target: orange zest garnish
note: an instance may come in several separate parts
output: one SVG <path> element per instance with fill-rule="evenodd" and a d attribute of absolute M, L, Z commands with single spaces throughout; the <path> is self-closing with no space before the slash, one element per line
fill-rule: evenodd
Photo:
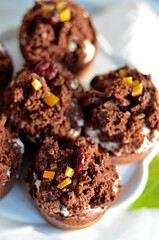
<path fill-rule="evenodd" d="M 50 91 L 49 95 L 44 98 L 43 99 L 46 104 L 51 107 L 53 107 L 59 100 L 59 98 L 51 92 Z"/>
<path fill-rule="evenodd" d="M 137 116 L 139 120 L 144 118 L 145 116 L 145 114 L 143 113 L 138 114 Z"/>
<path fill-rule="evenodd" d="M 136 86 L 134 86 L 131 94 L 134 98 L 135 97 L 141 95 L 143 92 L 143 84 L 141 83 Z"/>
<path fill-rule="evenodd" d="M 36 91 L 38 91 L 42 86 L 41 82 L 39 80 L 35 79 L 34 79 L 31 84 Z"/>
<path fill-rule="evenodd" d="M 124 77 L 123 80 L 124 84 L 130 87 L 132 85 L 133 79 L 131 76 L 127 76 L 129 77 Z"/>
<path fill-rule="evenodd" d="M 71 178 L 72 177 L 74 173 L 74 169 L 70 168 L 72 167 L 67 166 L 66 169 L 65 174 L 66 176 Z"/>
<path fill-rule="evenodd" d="M 50 164 L 50 169 L 53 170 L 57 170 L 57 164 Z"/>
<path fill-rule="evenodd" d="M 55 173 L 54 171 L 44 171 L 43 178 L 45 178 L 54 179 Z"/>
<path fill-rule="evenodd" d="M 62 189 L 73 182 L 72 181 L 69 177 L 67 178 L 57 185 L 57 188 Z"/>
<path fill-rule="evenodd" d="M 64 9 L 61 13 L 60 11 L 60 21 L 62 22 L 69 21 L 71 18 L 71 10 L 68 8 Z"/>
<path fill-rule="evenodd" d="M 65 5 L 63 2 L 58 2 L 60 3 L 57 3 L 55 9 L 56 7 L 56 10 L 60 13 L 63 9 L 64 11 Z"/>
<path fill-rule="evenodd" d="M 50 10 L 51 12 L 54 8 L 54 6 L 52 5 L 45 5 L 43 6 L 42 7 L 42 17 L 45 17 Z"/>
<path fill-rule="evenodd" d="M 119 73 L 121 76 L 126 76 L 128 73 L 129 72 L 125 69 L 121 69 L 120 68 Z"/>

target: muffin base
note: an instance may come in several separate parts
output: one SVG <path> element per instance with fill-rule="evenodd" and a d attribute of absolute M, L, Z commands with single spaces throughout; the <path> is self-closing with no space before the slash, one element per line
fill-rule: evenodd
<path fill-rule="evenodd" d="M 38 207 L 38 209 L 43 218 L 51 225 L 54 227 L 64 230 L 78 230 L 86 228 L 94 224 L 100 220 L 104 214 L 107 209 L 107 208 L 100 212 L 101 213 L 90 214 L 88 219 L 86 218 L 83 220 L 78 219 L 80 218 L 74 217 L 68 217 L 60 216 L 59 214 L 55 214 L 54 213 L 55 217 L 52 216 L 46 213 L 43 209 Z M 55 216 L 57 215 L 57 217 Z"/>
<path fill-rule="evenodd" d="M 7 194 L 11 189 L 18 178 L 16 178 L 16 177 L 18 173 L 18 176 L 20 171 L 16 171 L 18 172 L 14 172 L 16 173 L 7 181 L 5 185 L 0 188 L 0 199 L 1 199 L 7 195 Z"/>
<path fill-rule="evenodd" d="M 110 155 L 110 157 L 113 163 L 116 164 L 126 164 L 131 163 L 138 162 L 142 160 L 151 152 L 152 148 L 151 148 L 149 149 L 148 150 L 148 151 L 140 153 L 126 154 L 124 154 L 120 156 Z"/>

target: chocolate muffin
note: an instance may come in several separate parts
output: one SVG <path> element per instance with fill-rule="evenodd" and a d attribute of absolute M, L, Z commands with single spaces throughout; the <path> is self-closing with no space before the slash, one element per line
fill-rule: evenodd
<path fill-rule="evenodd" d="M 77 80 L 71 72 L 70 72 L 61 65 L 49 60 L 43 60 L 33 68 L 30 68 L 26 65 L 23 69 L 19 71 L 13 84 L 7 88 L 3 94 L 3 111 L 8 115 L 8 124 L 13 132 L 18 131 L 19 136 L 37 144 L 41 143 L 46 136 L 53 136 L 56 138 L 61 138 L 66 137 L 71 138 L 75 138 L 80 135 L 81 129 L 84 123 L 82 110 L 79 104 L 79 96 L 83 91 Z"/>
<path fill-rule="evenodd" d="M 18 177 L 19 175 L 22 163 L 22 155 L 24 151 L 24 147 L 22 143 L 19 139 L 13 138 L 9 131 L 5 128 L 5 124 L 6 118 L 5 116 L 1 116 L 0 119 L 0 199 L 2 199 L 9 191 Z"/>
<path fill-rule="evenodd" d="M 95 31 L 92 22 L 92 20 L 88 12 L 80 6 L 68 0 L 63 1 L 55 0 L 49 1 L 41 1 L 35 2 L 34 7 L 29 10 L 24 17 L 20 30 L 19 39 L 20 37 L 20 45 L 22 53 L 25 59 L 28 63 L 32 65 L 48 57 L 53 60 L 59 62 L 63 64 L 71 71 L 75 74 L 79 74 L 83 70 L 92 62 L 95 56 L 97 48 L 97 41 Z"/>
<path fill-rule="evenodd" d="M 83 103 L 85 110 L 85 114 L 86 122 L 84 130 L 85 135 L 94 138 L 95 142 L 99 144 L 102 149 L 108 151 L 113 162 L 120 163 L 126 163 L 138 161 L 144 158 L 149 152 L 159 138 L 159 94 L 152 82 L 151 76 L 143 74 L 136 69 L 131 69 L 127 66 L 115 71 L 112 71 L 107 74 L 96 76 L 91 82 L 91 90 L 85 94 Z"/>
<path fill-rule="evenodd" d="M 10 83 L 12 75 L 13 68 L 12 66 L 12 62 L 10 57 L 3 43 L 1 41 L 0 43 L 0 89 L 1 89 L 5 87 Z"/>
<path fill-rule="evenodd" d="M 80 137 L 79 139 L 63 143 L 59 143 L 52 138 L 46 138 L 33 165 L 29 168 L 26 178 L 27 182 L 29 182 L 31 196 L 42 216 L 53 226 L 66 230 L 75 230 L 87 227 L 98 221 L 112 204 L 120 191 L 119 181 L 119 176 L 116 171 L 109 158 L 109 154 L 99 152 L 98 145 L 94 143 L 93 139 Z"/>

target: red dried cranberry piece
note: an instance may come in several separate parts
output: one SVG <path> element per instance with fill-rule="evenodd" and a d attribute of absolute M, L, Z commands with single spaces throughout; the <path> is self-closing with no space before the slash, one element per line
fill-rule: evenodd
<path fill-rule="evenodd" d="M 44 60 L 40 62 L 36 65 L 35 70 L 35 72 L 39 75 L 46 78 L 47 80 L 51 80 L 55 78 L 58 72 L 58 70 L 56 64 L 56 63 L 51 60 Z"/>
<path fill-rule="evenodd" d="M 81 146 L 80 148 L 77 148 L 76 155 L 76 165 L 75 169 L 77 173 L 81 174 L 83 170 L 83 167 L 85 163 L 85 155 L 84 150 Z"/>
<path fill-rule="evenodd" d="M 60 15 L 58 11 L 54 10 L 50 11 L 46 14 L 46 17 L 45 17 L 48 21 L 49 22 L 53 25 L 56 26 L 60 21 Z"/>

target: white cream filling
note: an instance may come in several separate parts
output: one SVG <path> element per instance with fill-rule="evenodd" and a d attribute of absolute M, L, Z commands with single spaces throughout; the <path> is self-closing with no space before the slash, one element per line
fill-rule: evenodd
<path fill-rule="evenodd" d="M 77 47 L 77 43 L 74 41 L 73 41 L 69 44 L 69 48 L 71 52 L 74 52 L 75 51 Z"/>
<path fill-rule="evenodd" d="M 37 191 L 38 193 L 40 188 L 41 182 L 41 180 L 37 179 L 37 176 L 35 172 L 33 172 L 33 177 L 35 186 L 36 186 Z"/>
<path fill-rule="evenodd" d="M 69 216 L 73 216 L 69 214 L 69 212 L 66 207 L 62 206 L 60 207 L 57 209 L 56 209 L 54 213 L 56 214 L 60 214 L 66 217 Z"/>
<path fill-rule="evenodd" d="M 101 208 L 102 207 L 92 208 L 91 207 L 89 204 L 88 207 L 84 207 L 84 209 L 92 212 L 97 213 L 105 210 L 107 207 Z"/>
<path fill-rule="evenodd" d="M 13 141 L 15 146 L 19 146 L 20 148 L 21 153 L 23 154 L 24 152 L 24 145 L 20 139 L 18 138 L 14 138 Z"/>
<path fill-rule="evenodd" d="M 154 137 L 151 142 L 148 138 L 150 134 L 150 132 L 151 132 L 149 128 L 145 127 L 144 126 L 142 133 L 143 134 L 145 135 L 144 140 L 141 146 L 137 151 L 139 153 L 145 152 L 149 150 L 151 148 L 152 148 L 159 138 L 159 131 L 155 130 L 154 133 Z"/>
<path fill-rule="evenodd" d="M 69 214 L 69 213 L 68 209 L 66 207 L 62 206 L 60 207 L 57 209 L 56 209 L 54 213 L 56 214 L 60 214 L 64 216 L 65 217 L 69 217 L 67 216 L 71 217 L 73 215 Z M 88 207 L 84 207 L 84 208 L 86 211 L 90 211 L 96 213 L 103 211 L 108 207 L 102 208 L 100 207 L 96 208 L 91 208 L 90 204 Z"/>
<path fill-rule="evenodd" d="M 81 119 L 77 121 L 78 127 L 80 127 L 84 126 L 84 121 L 85 120 Z"/>
<path fill-rule="evenodd" d="M 121 156 L 123 152 L 124 149 L 119 149 L 119 145 L 118 143 L 110 142 L 101 142 L 99 139 L 98 135 L 100 132 L 100 130 L 94 130 L 91 128 L 87 128 L 86 131 L 85 131 L 88 136 L 93 138 L 96 143 L 99 144 L 108 151 L 114 152 L 112 153 L 117 156 Z M 145 127 L 143 127 L 143 131 L 140 133 L 145 135 L 144 140 L 142 144 L 139 149 L 136 150 L 136 153 L 142 153 L 147 151 L 151 148 L 152 148 L 159 138 L 159 131 L 155 130 L 154 133 L 155 136 L 154 137 L 151 141 L 147 138 L 149 137 L 151 130 L 149 128 Z M 128 151 L 125 153 L 129 154 L 132 153 Z M 130 141 L 126 141 L 127 144 Z"/>
<path fill-rule="evenodd" d="M 118 191 L 118 186 L 120 181 L 121 181 L 122 178 L 119 174 L 119 178 L 115 180 L 113 188 L 113 190 L 116 194 Z"/>
<path fill-rule="evenodd" d="M 71 129 L 70 129 L 67 135 L 70 137 L 78 137 L 80 135 L 81 131 L 79 130 L 74 130 L 73 128 Z"/>
<path fill-rule="evenodd" d="M 7 175 L 9 179 L 10 178 L 11 172 L 9 168 L 7 171 Z"/>
<path fill-rule="evenodd" d="M 38 193 L 40 188 L 41 182 L 41 180 L 37 180 L 36 179 L 35 184 L 36 187 Z"/>
<path fill-rule="evenodd" d="M 93 58 L 95 54 L 95 47 L 90 41 L 86 40 L 84 41 L 85 49 L 84 47 L 84 52 L 86 55 L 86 57 L 84 59 L 84 63 L 86 63 L 90 62 Z"/>
<path fill-rule="evenodd" d="M 74 79 L 72 80 L 70 85 L 72 89 L 76 89 L 79 85 L 79 83 L 77 79 Z"/>
<path fill-rule="evenodd" d="M 47 38 L 47 33 L 45 32 L 41 34 L 41 38 Z"/>

